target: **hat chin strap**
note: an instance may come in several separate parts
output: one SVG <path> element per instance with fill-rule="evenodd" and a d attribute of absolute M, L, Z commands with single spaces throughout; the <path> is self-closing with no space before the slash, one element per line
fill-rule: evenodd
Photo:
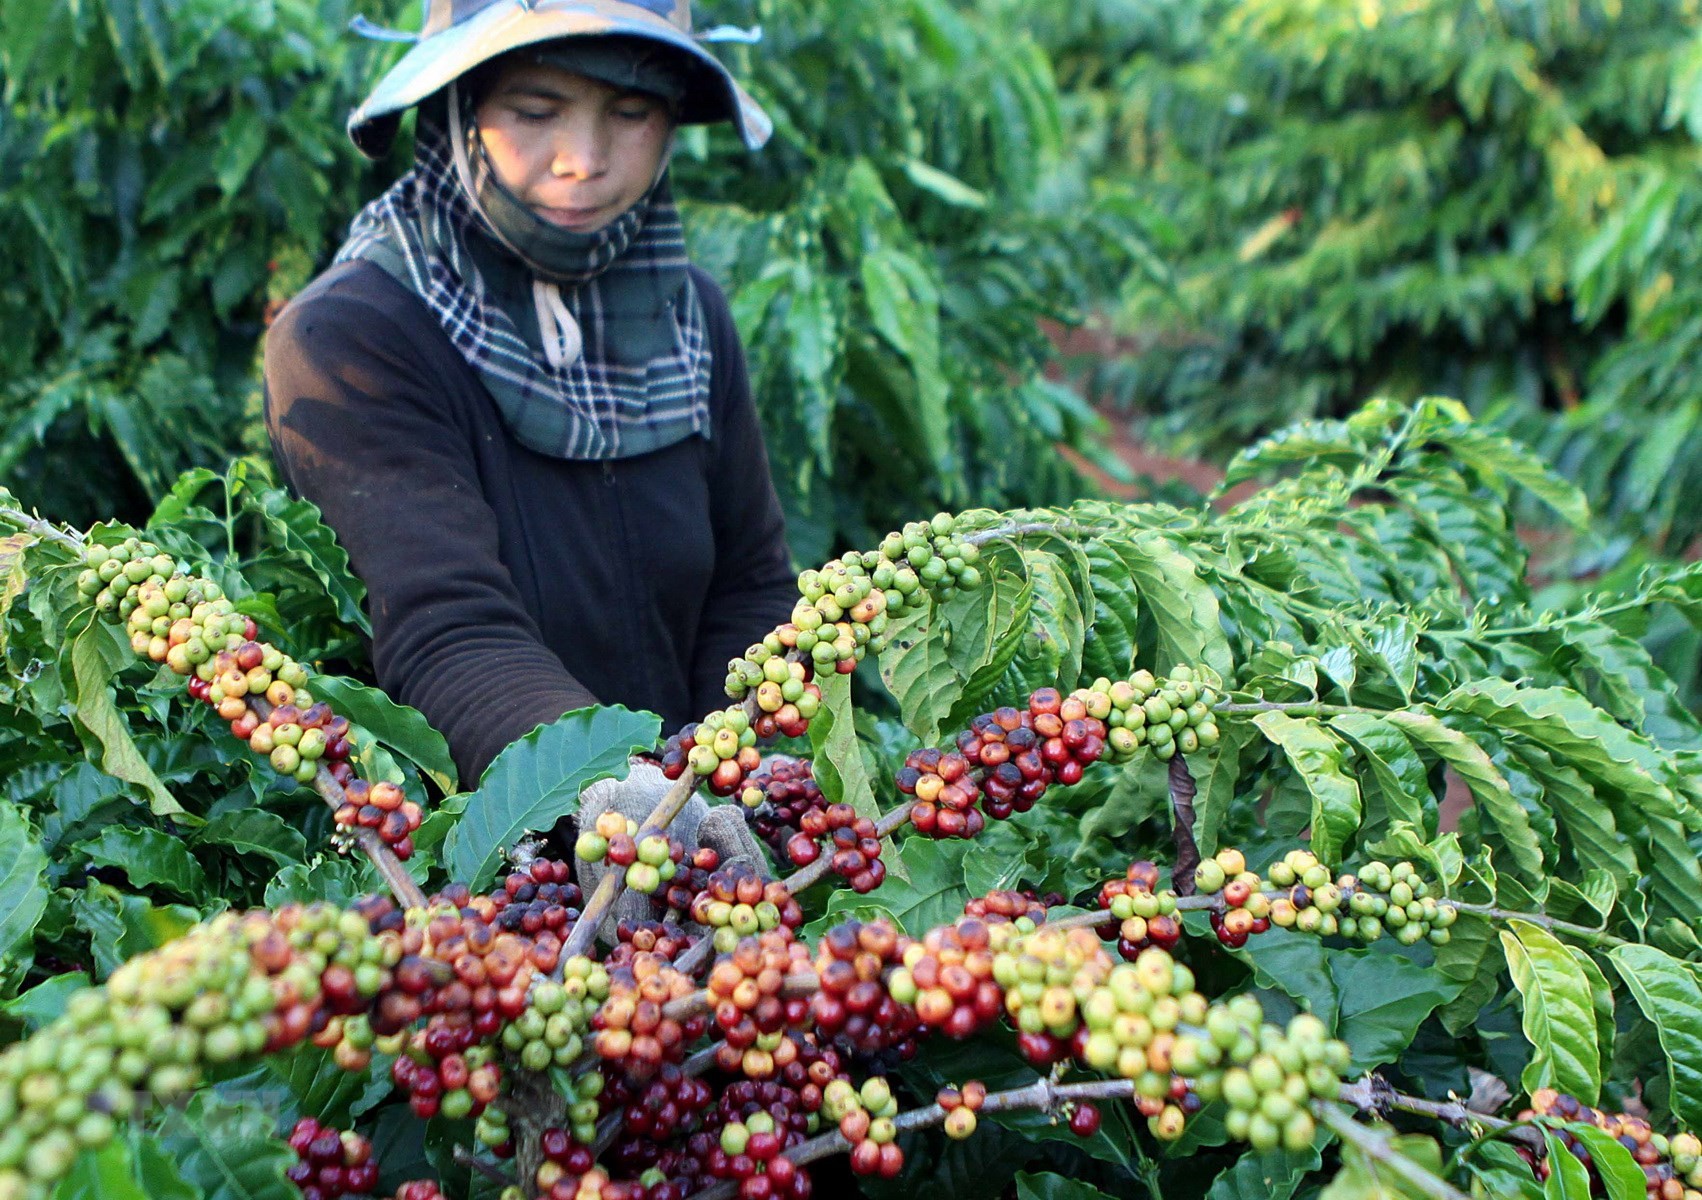
<path fill-rule="evenodd" d="M 534 274 L 532 285 L 534 306 L 546 360 L 553 370 L 561 370 L 574 364 L 583 353 L 583 335 L 580 325 L 562 298 L 559 286 Z M 459 179 L 471 205 L 479 209 L 479 193 L 468 156 L 466 131 L 462 120 L 458 81 L 452 81 L 447 89 L 452 155 Z M 658 184 L 670 165 L 674 146 L 674 132 L 670 129 L 668 142 L 651 184 L 652 189 Z M 530 260 L 506 237 L 492 220 L 484 222 L 503 245 L 523 263 Z"/>

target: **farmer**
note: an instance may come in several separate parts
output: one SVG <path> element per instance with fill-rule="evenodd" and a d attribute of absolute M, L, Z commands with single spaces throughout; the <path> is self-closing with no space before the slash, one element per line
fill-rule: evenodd
<path fill-rule="evenodd" d="M 414 168 L 358 214 L 335 262 L 284 309 L 267 337 L 265 372 L 267 429 L 288 484 L 320 507 L 368 588 L 378 683 L 445 733 L 465 787 L 513 740 L 571 710 L 600 703 L 659 712 L 669 730 L 722 706 L 726 662 L 787 617 L 795 596 L 781 515 L 748 386 L 742 349 L 720 287 L 688 261 L 667 171 L 678 124 L 730 121 L 748 148 L 761 147 L 772 128 L 766 116 L 692 35 L 688 0 L 431 0 L 421 36 L 348 121 L 351 139 L 369 157 L 386 153 L 405 110 L 418 107 Z M 643 817 L 661 788 L 659 770 L 636 768 L 627 783 L 605 786 L 587 809 L 614 806 Z M 754 849 L 735 811 L 717 810 L 730 827 L 717 849 Z"/>

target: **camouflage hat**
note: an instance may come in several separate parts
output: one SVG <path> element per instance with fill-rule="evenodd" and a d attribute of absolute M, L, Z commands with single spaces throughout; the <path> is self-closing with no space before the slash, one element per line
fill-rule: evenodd
<path fill-rule="evenodd" d="M 687 88 L 678 109 L 684 123 L 731 122 L 748 148 L 761 148 L 772 132 L 772 121 L 692 32 L 690 0 L 426 0 L 426 17 L 419 35 L 390 33 L 357 20 L 356 30 L 371 35 L 416 43 L 349 118 L 348 131 L 357 148 L 372 158 L 386 153 L 404 112 L 478 66 L 512 50 L 560 39 L 615 36 L 645 39 L 677 50 L 689 68 Z"/>

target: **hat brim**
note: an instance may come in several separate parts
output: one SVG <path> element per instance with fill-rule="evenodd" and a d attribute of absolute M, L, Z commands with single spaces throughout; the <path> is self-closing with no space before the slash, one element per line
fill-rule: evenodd
<path fill-rule="evenodd" d="M 419 42 L 384 77 L 348 120 L 348 134 L 363 154 L 376 159 L 388 152 L 403 113 L 477 66 L 514 49 L 561 38 L 618 35 L 639 37 L 673 46 L 706 71 L 705 86 L 693 89 L 682 107 L 682 120 L 692 124 L 730 120 L 747 148 L 758 149 L 772 136 L 772 121 L 711 53 L 670 21 L 629 4 L 619 4 L 619 14 L 597 0 L 546 0 L 528 9 L 517 3 L 493 5 L 456 25 Z"/>

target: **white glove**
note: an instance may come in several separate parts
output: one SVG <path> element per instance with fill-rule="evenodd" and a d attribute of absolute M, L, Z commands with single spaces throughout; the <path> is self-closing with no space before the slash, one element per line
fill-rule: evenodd
<path fill-rule="evenodd" d="M 723 868 L 740 859 L 766 876 L 768 866 L 761 848 L 736 803 L 711 807 L 699 796 L 693 795 L 667 830 L 667 835 L 680 841 L 689 852 L 703 846 L 717 851 Z M 651 760 L 634 758 L 626 779 L 605 779 L 589 785 L 580 796 L 579 823 L 581 830 L 591 829 L 600 815 L 611 810 L 642 826 L 673 784 Z M 599 931 L 600 936 L 610 941 L 620 920 L 640 921 L 653 919 L 654 911 L 649 896 L 629 890 L 623 894 Z M 606 862 L 589 863 L 575 860 L 575 869 L 587 901 L 607 872 L 616 868 Z"/>

